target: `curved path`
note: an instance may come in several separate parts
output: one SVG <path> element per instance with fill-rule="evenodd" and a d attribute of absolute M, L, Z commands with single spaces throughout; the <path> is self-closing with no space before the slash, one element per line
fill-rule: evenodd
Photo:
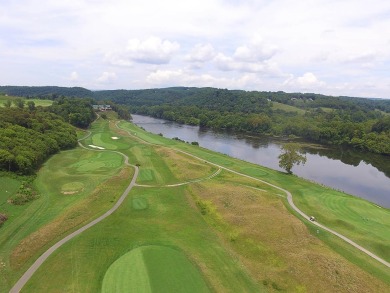
<path fill-rule="evenodd" d="M 28 281 L 31 277 L 47 258 L 60 247 L 67 242 L 91 227 L 102 221 L 116 211 L 123 202 L 132 188 L 135 186 L 135 182 L 137 178 L 139 172 L 139 168 L 128 163 L 129 158 L 124 154 L 116 151 L 112 151 L 121 154 L 125 159 L 125 164 L 131 166 L 135 168 L 135 172 L 132 179 L 130 183 L 126 189 L 122 194 L 119 199 L 113 207 L 105 213 L 91 222 L 80 228 L 59 241 L 51 247 L 37 259 L 10 290 L 9 293 L 15 293 L 19 292 Z M 79 145 L 84 148 L 90 150 L 95 151 L 99 151 L 87 148 L 80 143 L 80 140 L 87 138 L 91 133 L 88 134 L 88 135 L 79 140 Z"/>
<path fill-rule="evenodd" d="M 207 177 L 203 178 L 196 179 L 180 183 L 164 185 L 158 186 L 160 185 L 148 185 L 134 184 L 138 187 L 174 187 L 186 185 L 193 183 L 200 182 L 211 179 L 218 175 L 221 171 L 220 167 L 216 172 Z"/>
<path fill-rule="evenodd" d="M 315 225 L 342 239 L 343 240 L 356 248 L 389 268 L 390 268 L 390 263 L 371 252 L 366 249 L 355 242 L 349 238 L 331 229 L 315 221 L 311 221 L 309 216 L 299 209 L 294 203 L 292 194 L 287 190 L 263 180 L 241 173 L 217 164 L 206 160 L 184 151 L 179 149 L 171 148 L 177 151 L 185 154 L 192 157 L 206 162 L 219 168 L 227 171 L 253 180 L 258 181 L 267 185 L 275 188 L 283 192 L 287 195 L 287 201 L 291 208 L 306 220 Z M 150 145 L 162 146 L 163 145 L 154 144 L 147 141 L 139 137 L 132 134 L 128 131 L 120 128 L 117 121 L 116 126 L 122 130 L 127 132 L 130 136 L 143 142 Z"/>

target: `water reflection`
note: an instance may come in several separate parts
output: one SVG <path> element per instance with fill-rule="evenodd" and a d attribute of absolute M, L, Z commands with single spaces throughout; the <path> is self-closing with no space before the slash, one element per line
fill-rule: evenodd
<path fill-rule="evenodd" d="M 325 147 L 306 143 L 304 149 L 308 160 L 304 166 L 295 166 L 292 171 L 299 176 L 361 197 L 386 207 L 390 207 L 390 157 L 359 152 L 349 149 L 343 148 Z M 201 146 L 227 155 L 274 169 L 281 170 L 278 165 L 278 157 L 281 152 L 281 144 L 287 140 L 264 136 L 260 137 L 221 131 L 213 131 L 193 126 L 182 125 L 146 116 L 133 115 L 133 122 L 153 133 L 160 133 L 169 138 L 177 137 L 188 142 L 197 141 Z"/>

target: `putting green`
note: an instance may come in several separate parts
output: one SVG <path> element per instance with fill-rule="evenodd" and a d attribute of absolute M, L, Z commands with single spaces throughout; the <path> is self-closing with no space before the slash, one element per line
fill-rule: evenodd
<path fill-rule="evenodd" d="M 102 287 L 102 293 L 123 292 L 136 292 L 140 293 L 153 292 L 210 292 L 200 273 L 182 252 L 176 250 L 168 247 L 151 245 L 139 247 L 122 256 L 111 265 L 104 276 Z"/>
<path fill-rule="evenodd" d="M 84 183 L 80 182 L 68 182 L 70 183 L 63 184 L 61 188 L 61 192 L 64 194 L 74 194 L 79 192 L 83 190 L 84 188 Z"/>
<path fill-rule="evenodd" d="M 138 210 L 143 210 L 148 208 L 148 203 L 147 199 L 146 199 L 142 197 L 132 198 L 132 205 L 133 209 Z"/>
<path fill-rule="evenodd" d="M 124 142 L 121 141 L 123 140 L 113 139 L 113 134 L 111 133 L 106 132 L 104 133 L 97 133 L 92 136 L 92 144 L 103 147 L 106 149 L 114 150 L 121 149 L 126 149 L 130 146 Z"/>

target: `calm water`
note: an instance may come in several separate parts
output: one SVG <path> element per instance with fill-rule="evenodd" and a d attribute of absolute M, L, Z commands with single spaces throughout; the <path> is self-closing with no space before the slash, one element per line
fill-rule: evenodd
<path fill-rule="evenodd" d="M 307 161 L 304 166 L 296 166 L 292 168 L 293 173 L 299 176 L 366 199 L 384 207 L 390 208 L 390 157 L 363 153 L 348 149 L 336 148 L 321 148 L 309 145 L 305 147 Z M 202 147 L 274 169 L 284 171 L 278 167 L 278 157 L 281 152 L 282 140 L 266 137 L 257 137 L 240 134 L 205 130 L 195 126 L 189 126 L 150 117 L 138 115 L 132 115 L 134 123 L 153 133 L 162 133 L 164 137 L 172 138 L 177 137 L 187 142 L 197 141 Z"/>

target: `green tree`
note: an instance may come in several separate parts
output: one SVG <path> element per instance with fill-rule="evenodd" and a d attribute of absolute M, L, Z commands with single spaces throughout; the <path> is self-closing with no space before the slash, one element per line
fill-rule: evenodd
<path fill-rule="evenodd" d="M 6 108 L 10 108 L 12 104 L 11 100 L 7 100 L 3 103 Z"/>
<path fill-rule="evenodd" d="M 23 99 L 19 98 L 15 99 L 14 102 L 15 106 L 21 109 L 23 109 L 25 104 L 25 101 Z"/>
<path fill-rule="evenodd" d="M 28 101 L 27 104 L 28 108 L 30 111 L 34 111 L 35 109 L 35 105 L 34 101 Z"/>
<path fill-rule="evenodd" d="M 278 156 L 279 160 L 279 167 L 280 167 L 284 169 L 290 174 L 293 172 L 291 170 L 294 165 L 306 164 L 306 156 L 302 153 L 301 149 L 301 145 L 296 143 L 287 143 L 282 147 L 283 153 Z"/>
<path fill-rule="evenodd" d="M 7 150 L 3 149 L 0 149 L 0 167 L 3 167 L 4 169 L 8 169 L 9 172 L 11 169 L 11 164 L 15 158 L 14 155 Z"/>

